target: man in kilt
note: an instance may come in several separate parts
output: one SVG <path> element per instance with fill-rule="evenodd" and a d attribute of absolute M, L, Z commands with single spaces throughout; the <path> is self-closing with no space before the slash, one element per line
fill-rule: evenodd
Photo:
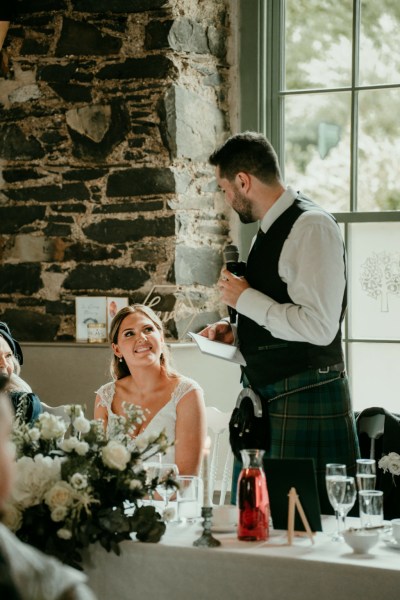
<path fill-rule="evenodd" d="M 245 132 L 232 136 L 210 156 L 210 162 L 216 169 L 217 182 L 225 194 L 225 200 L 237 213 L 243 223 L 260 222 L 260 229 L 253 242 L 247 261 L 244 277 L 238 277 L 224 268 L 218 283 L 223 302 L 237 311 L 237 322 L 232 325 L 225 319 L 208 326 L 200 333 L 210 339 L 232 344 L 237 339 L 247 364 L 242 373 L 243 385 L 252 387 L 268 406 L 270 426 L 268 456 L 274 458 L 314 458 L 322 514 L 332 513 L 325 486 L 325 464 L 330 463 L 345 463 L 349 475 L 354 474 L 359 449 L 342 348 L 341 324 L 346 310 L 346 266 L 344 245 L 339 227 L 333 216 L 299 192 L 283 183 L 276 153 L 267 139 L 256 132 Z"/>

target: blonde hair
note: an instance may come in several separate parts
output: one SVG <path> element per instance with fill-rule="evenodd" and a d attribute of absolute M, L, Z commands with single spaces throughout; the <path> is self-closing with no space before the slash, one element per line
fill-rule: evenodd
<path fill-rule="evenodd" d="M 113 319 L 110 327 L 109 340 L 111 344 L 117 344 L 119 331 L 123 320 L 130 314 L 140 313 L 149 318 L 162 335 L 164 335 L 163 325 L 161 320 L 153 310 L 147 306 L 142 304 L 134 304 L 120 309 Z M 120 358 L 113 354 L 110 366 L 110 372 L 113 379 L 118 380 L 131 374 L 125 361 L 120 362 Z M 162 353 L 160 357 L 160 364 L 168 376 L 173 377 L 178 377 L 177 373 L 171 365 L 171 359 L 169 349 L 163 339 L 162 348 Z"/>

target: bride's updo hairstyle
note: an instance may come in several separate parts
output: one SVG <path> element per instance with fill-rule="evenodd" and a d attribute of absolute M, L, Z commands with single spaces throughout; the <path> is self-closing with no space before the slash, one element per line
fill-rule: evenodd
<path fill-rule="evenodd" d="M 161 320 L 153 310 L 147 306 L 142 304 L 134 304 L 120 309 L 113 319 L 110 327 L 109 340 L 111 344 L 118 344 L 118 336 L 121 325 L 123 321 L 129 314 L 140 313 L 149 318 L 162 335 L 164 335 L 163 326 Z M 111 375 L 115 381 L 131 374 L 124 359 L 123 358 L 121 363 L 119 358 L 113 354 L 110 367 Z M 162 347 L 162 353 L 160 357 L 160 362 L 161 366 L 169 376 L 176 377 L 177 375 L 171 364 L 170 352 L 163 338 Z"/>

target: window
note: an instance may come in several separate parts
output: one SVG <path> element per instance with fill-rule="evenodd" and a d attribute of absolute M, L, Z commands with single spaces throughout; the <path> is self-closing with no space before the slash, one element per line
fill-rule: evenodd
<path fill-rule="evenodd" d="M 397 372 L 400 361 L 400 182 L 399 178 L 400 142 L 400 3 L 392 0 L 306 0 L 241 0 L 240 16 L 241 128 L 263 131 L 272 142 L 278 154 L 286 183 L 302 191 L 334 214 L 341 225 L 348 253 L 349 287 L 349 306 L 343 334 L 354 409 L 359 410 L 368 406 L 383 406 L 394 412 L 400 412 L 400 389 Z M 244 231 L 244 245 L 250 236 Z"/>

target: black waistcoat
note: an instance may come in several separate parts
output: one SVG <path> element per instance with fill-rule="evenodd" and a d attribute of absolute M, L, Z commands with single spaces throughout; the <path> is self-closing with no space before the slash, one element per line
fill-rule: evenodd
<path fill-rule="evenodd" d="M 238 318 L 238 336 L 241 350 L 247 362 L 244 371 L 250 382 L 255 388 L 269 384 L 309 369 L 317 369 L 342 362 L 343 358 L 340 326 L 346 309 L 346 289 L 342 304 L 342 313 L 337 333 L 333 341 L 328 346 L 320 346 L 305 342 L 289 341 L 273 337 L 267 329 L 260 326 L 254 321 L 240 314 Z M 304 196 L 298 195 L 294 202 L 272 225 L 266 234 L 259 233 L 248 257 L 245 276 L 251 287 L 267 295 L 279 303 L 293 303 L 288 293 L 286 283 L 279 277 L 278 264 L 283 245 L 296 221 L 306 210 L 326 212 Z"/>

